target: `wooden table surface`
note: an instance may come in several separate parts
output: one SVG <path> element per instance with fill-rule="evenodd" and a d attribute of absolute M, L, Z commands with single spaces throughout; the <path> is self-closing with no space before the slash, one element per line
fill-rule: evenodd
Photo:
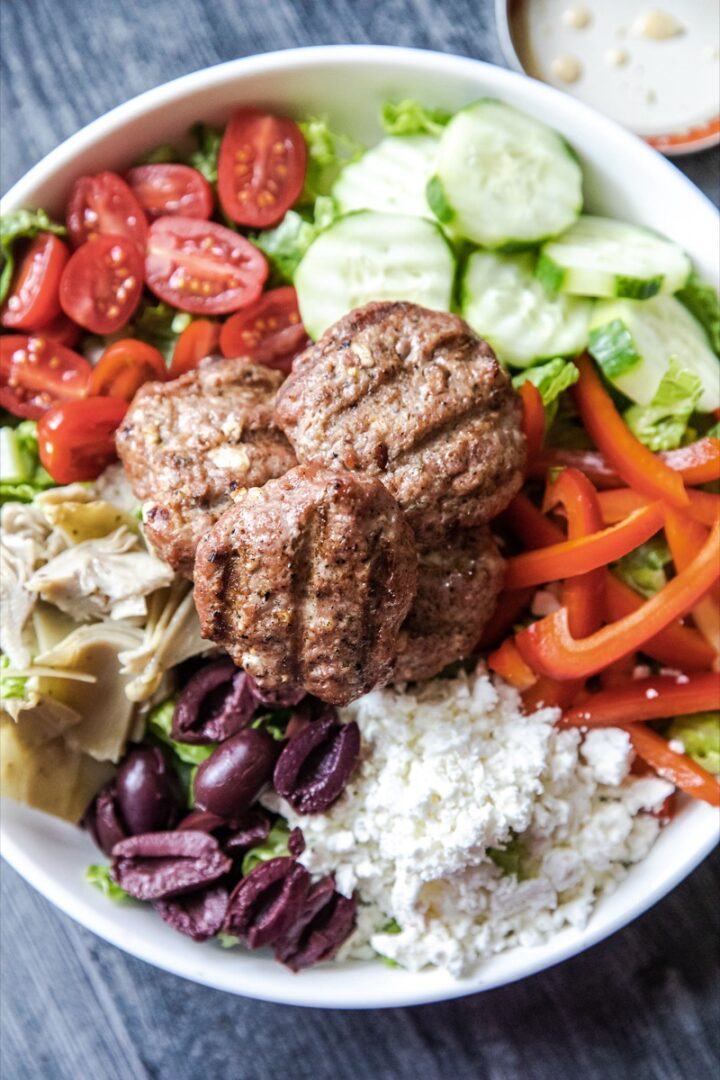
<path fill-rule="evenodd" d="M 2 1080 L 349 1080 L 624 1080 L 697 1080 L 717 1074 L 720 1046 L 720 981 L 718 977 L 720 862 L 716 855 L 647 915 L 589 952 L 522 983 L 460 1001 L 411 1009 L 332 1013 L 258 1003 L 199 987 L 129 957 L 70 922 L 4 865 L 1 884 Z M 370 42 L 434 48 L 502 62 L 494 30 L 491 0 L 384 0 L 383 4 L 356 0 L 204 0 L 0 0 L 3 62 L 1 187 L 3 191 L 58 142 L 101 113 L 137 93 L 180 74 L 241 55 L 307 44 Z M 681 166 L 711 197 L 718 199 L 720 155 L 715 151 L 680 160 Z"/>

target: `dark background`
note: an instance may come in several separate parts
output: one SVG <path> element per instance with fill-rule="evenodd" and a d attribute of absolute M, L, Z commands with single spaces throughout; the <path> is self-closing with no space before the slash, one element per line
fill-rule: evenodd
<path fill-rule="evenodd" d="M 720 860 L 715 856 L 644 917 L 589 952 L 522 983 L 460 1001 L 411 1009 L 334 1013 L 257 1003 L 196 986 L 132 959 L 73 924 L 3 865 L 1 901 L 2 932 L 0 1077 L 4 1080 L 351 1080 L 637 1080 L 693 1080 L 717 1075 L 720 1023 L 717 945 L 720 935 Z M 92 119 L 135 94 L 181 74 L 237 56 L 307 44 L 369 42 L 434 48 L 503 63 L 494 29 L 492 0 L 385 0 L 380 4 L 358 0 L 144 0 L 0 0 L 3 58 L 0 107 L 2 131 L 1 188 L 6 189 L 51 148 Z M 717 201 L 719 151 L 680 160 L 682 168 Z"/>

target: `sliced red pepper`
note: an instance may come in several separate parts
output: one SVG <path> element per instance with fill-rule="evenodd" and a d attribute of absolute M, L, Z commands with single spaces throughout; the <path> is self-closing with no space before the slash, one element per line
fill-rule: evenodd
<path fill-rule="evenodd" d="M 708 533 L 704 526 L 668 506 L 665 517 L 665 534 L 676 571 L 685 570 L 697 555 L 707 541 Z M 715 588 L 696 603 L 692 610 L 693 620 L 716 654 L 720 653 L 720 596 Z"/>
<path fill-rule="evenodd" d="M 606 391 L 591 359 L 585 354 L 576 361 L 580 376 L 573 391 L 585 428 L 610 464 L 629 486 L 652 499 L 661 499 L 675 506 L 687 506 L 688 500 L 682 478 L 639 441 L 623 421 L 610 396 Z"/>
<path fill-rule="evenodd" d="M 688 794 L 715 807 L 720 806 L 720 784 L 717 779 L 689 756 L 677 753 L 671 749 L 667 740 L 646 726 L 641 724 L 627 727 L 635 752 L 655 770 L 657 774 Z"/>
<path fill-rule="evenodd" d="M 662 663 L 679 668 L 684 671 L 705 670 L 712 666 L 715 652 L 698 631 L 674 621 L 663 630 L 643 644 L 642 650 L 645 654 Z M 616 621 L 644 607 L 646 599 L 638 594 L 631 588 L 609 573 L 606 580 L 606 595 L 607 615 L 609 619 Z"/>
<path fill-rule="evenodd" d="M 611 489 L 623 486 L 623 481 L 601 453 L 596 450 L 579 450 L 549 447 L 545 449 L 540 457 L 530 464 L 529 475 L 535 479 L 546 480 L 548 470 L 565 467 L 571 467 L 582 471 L 599 489 Z"/>
<path fill-rule="evenodd" d="M 583 703 L 568 710 L 562 718 L 563 726 L 598 727 L 605 726 L 623 726 L 633 722 L 646 721 L 720 709 L 720 674 L 713 672 L 684 676 L 661 676 L 631 680 L 619 686 L 590 695 Z"/>
<path fill-rule="evenodd" d="M 712 436 L 707 436 L 686 446 L 669 451 L 660 452 L 658 456 L 668 467 L 680 473 L 685 483 L 692 485 L 698 485 L 720 481 L 720 439 Z"/>
<path fill-rule="evenodd" d="M 630 488 L 618 488 L 599 492 L 598 496 L 604 525 L 610 525 L 622 520 L 634 511 L 646 505 L 651 501 Z M 687 492 L 690 504 L 683 512 L 695 520 L 711 527 L 720 513 L 720 496 L 692 489 Z"/>
<path fill-rule="evenodd" d="M 528 548 L 540 548 L 565 541 L 565 534 L 539 510 L 525 494 L 520 492 L 501 515 L 499 519 L 501 523 L 507 524 L 512 531 L 523 543 Z"/>
<path fill-rule="evenodd" d="M 610 489 L 622 487 L 624 482 L 607 459 L 598 450 L 578 450 L 559 448 L 546 448 L 540 457 L 530 464 L 529 475 L 533 478 L 545 480 L 548 469 L 560 467 L 575 467 L 584 472 L 599 489 Z M 686 485 L 699 485 L 720 480 L 720 439 L 709 435 L 687 446 L 656 454 L 659 461 L 681 476 Z"/>
<path fill-rule="evenodd" d="M 474 651 L 486 651 L 496 647 L 503 640 L 526 610 L 532 598 L 533 590 L 527 589 L 514 591 L 504 591 L 500 594 L 493 614 L 484 628 L 480 639 Z"/>
<path fill-rule="evenodd" d="M 526 451 L 528 465 L 538 457 L 542 449 L 545 432 L 545 413 L 542 397 L 536 385 L 528 379 L 519 387 L 519 393 L 522 401 L 523 409 L 522 429 L 526 437 Z"/>
<path fill-rule="evenodd" d="M 638 610 L 582 639 L 574 640 L 569 630 L 566 607 L 525 629 L 516 638 L 517 647 L 528 664 L 537 672 L 558 679 L 580 678 L 595 674 L 614 661 L 631 652 L 641 650 L 646 642 L 687 612 L 712 588 L 720 574 L 720 565 L 717 554 L 720 537 L 720 523 L 717 523 L 700 553 L 692 562 Z"/>
<path fill-rule="evenodd" d="M 489 656 L 487 661 L 489 668 L 518 690 L 527 690 L 536 682 L 537 677 L 521 656 L 517 649 L 513 638 L 509 637 Z"/>
<path fill-rule="evenodd" d="M 658 532 L 663 524 L 663 504 L 658 502 L 636 511 L 622 522 L 596 533 L 511 557 L 507 562 L 505 583 L 507 588 L 516 589 L 575 576 L 607 565 L 633 550 Z"/>

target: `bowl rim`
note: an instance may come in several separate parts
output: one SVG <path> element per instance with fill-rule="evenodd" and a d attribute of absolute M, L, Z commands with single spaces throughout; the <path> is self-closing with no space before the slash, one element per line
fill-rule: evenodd
<path fill-rule="evenodd" d="M 197 965 L 192 968 L 165 945 L 161 937 L 156 940 L 128 932 L 110 904 L 105 915 L 82 901 L 25 851 L 4 814 L 0 816 L 0 841 L 3 857 L 26 881 L 72 919 L 125 952 L 174 974 L 217 989 L 277 1003 L 330 1008 L 379 1008 L 413 1005 L 452 999 L 507 984 L 553 966 L 585 950 L 634 920 L 674 888 L 707 856 L 717 842 L 712 818 L 699 816 L 698 835 L 684 862 L 657 874 L 651 886 L 607 920 L 592 919 L 583 932 L 551 950 L 538 949 L 535 957 L 509 976 L 464 979 L 453 985 L 434 986 L 417 977 L 412 992 L 393 990 L 390 970 L 371 999 L 365 994 L 339 993 L 330 979 L 326 988 L 320 980 L 304 981 L 295 977 L 279 978 L 270 988 L 253 986 L 251 973 L 232 987 Z M 553 115 L 587 120 L 604 140 L 631 158 L 653 160 L 652 169 L 663 171 L 671 183 L 683 182 L 692 198 L 714 211 L 713 204 L 678 168 L 637 137 L 605 116 L 552 87 L 503 68 L 468 57 L 422 49 L 376 45 L 327 45 L 275 51 L 231 60 L 178 77 L 150 89 L 111 109 L 63 141 L 20 178 L 0 200 L 2 213 L 21 207 L 39 183 L 66 169 L 81 152 L 152 109 L 169 105 L 198 89 L 221 87 L 234 78 L 305 68 L 331 67 L 341 63 L 356 65 L 392 65 L 396 68 L 473 75 L 484 74 L 498 96 L 521 83 L 532 82 L 536 101 L 549 101 Z"/>

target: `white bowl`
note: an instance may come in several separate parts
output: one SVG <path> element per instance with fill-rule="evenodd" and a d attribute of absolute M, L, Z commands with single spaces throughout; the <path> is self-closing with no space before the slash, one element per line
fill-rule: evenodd
<path fill-rule="evenodd" d="M 653 227 L 684 246 L 704 276 L 717 278 L 720 243 L 717 218 L 711 204 L 677 170 L 639 140 L 571 98 L 528 78 L 474 60 L 421 51 L 371 46 L 332 46 L 275 53 L 234 61 L 178 79 L 142 95 L 102 117 L 55 149 L 17 184 L 2 202 L 2 213 L 23 206 L 41 206 L 60 215 L 72 181 L 80 174 L 125 166 L 157 143 L 176 141 L 196 120 L 223 121 L 235 107 L 248 102 L 297 115 L 326 114 L 336 128 L 371 143 L 379 136 L 376 118 L 382 101 L 414 96 L 431 105 L 453 109 L 484 95 L 496 96 L 538 117 L 565 135 L 583 160 L 589 208 Z M 633 869 L 615 892 L 600 903 L 585 931 L 565 929 L 544 946 L 514 949 L 488 960 L 473 977 L 457 981 L 439 970 L 413 974 L 371 962 L 328 965 L 294 975 L 264 956 L 197 944 L 171 930 L 148 907 L 114 905 L 82 879 L 87 863 L 99 861 L 97 851 L 82 831 L 6 800 L 2 812 L 2 850 L 5 857 L 26 879 L 60 909 L 109 942 L 161 968 L 212 987 L 265 1000 L 308 1006 L 366 1008 L 438 1001 L 496 987 L 524 977 L 580 952 L 631 921 L 677 885 L 712 849 L 717 835 L 717 815 L 706 805 L 686 802 L 676 819 L 664 830 L 649 857 Z"/>

